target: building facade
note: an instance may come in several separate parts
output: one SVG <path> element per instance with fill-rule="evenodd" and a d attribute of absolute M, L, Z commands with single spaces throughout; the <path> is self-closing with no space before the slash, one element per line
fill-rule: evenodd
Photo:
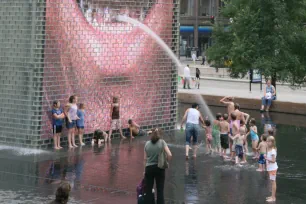
<path fill-rule="evenodd" d="M 207 48 L 211 44 L 212 25 L 213 27 L 214 20 L 218 18 L 219 9 L 222 4 L 222 0 L 181 0 L 180 3 L 180 56 L 188 56 L 189 50 L 192 49 L 196 49 L 198 54 L 201 55 Z"/>

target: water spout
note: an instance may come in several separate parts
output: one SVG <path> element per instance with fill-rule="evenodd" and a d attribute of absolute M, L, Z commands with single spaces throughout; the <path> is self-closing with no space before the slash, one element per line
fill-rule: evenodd
<path fill-rule="evenodd" d="M 122 15 L 118 15 L 116 19 L 118 21 L 120 21 L 133 24 L 134 26 L 138 26 L 140 28 L 145 32 L 149 34 L 166 52 L 173 61 L 177 66 L 180 69 L 182 69 L 182 65 L 176 56 L 164 41 L 155 33 L 147 26 L 136 20 L 127 16 Z"/>
<path fill-rule="evenodd" d="M 126 22 L 138 27 L 151 36 L 164 50 L 177 66 L 179 70 L 183 73 L 182 68 L 183 70 L 183 67 L 181 63 L 174 53 L 173 52 L 163 40 L 147 26 L 143 24 L 137 20 L 134 19 L 124 15 L 118 15 L 116 18 L 117 21 Z M 205 101 L 199 93 L 198 96 L 200 103 L 201 104 L 209 119 L 210 120 L 212 121 L 214 119 L 213 115 L 211 111 L 207 105 Z"/>

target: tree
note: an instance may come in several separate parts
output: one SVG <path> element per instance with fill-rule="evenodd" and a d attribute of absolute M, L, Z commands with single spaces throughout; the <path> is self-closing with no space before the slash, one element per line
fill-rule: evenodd
<path fill-rule="evenodd" d="M 223 23 L 217 19 L 213 32 L 213 44 L 207 51 L 208 60 L 214 61 L 216 64 L 223 63 L 225 57 L 231 59 L 232 63 L 230 67 L 231 77 L 237 77 L 245 76 L 251 68 L 255 69 L 259 69 L 264 76 L 273 78 L 271 83 L 275 85 L 276 80 L 283 82 L 289 82 L 293 85 L 299 85 L 305 81 L 306 71 L 306 31 L 305 27 L 306 19 L 306 0 L 224 0 L 225 5 L 221 10 L 221 16 L 230 19 L 227 23 Z"/>

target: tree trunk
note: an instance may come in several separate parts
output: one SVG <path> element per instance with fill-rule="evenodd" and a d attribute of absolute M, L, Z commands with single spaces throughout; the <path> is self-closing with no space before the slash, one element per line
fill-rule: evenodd
<path fill-rule="evenodd" d="M 276 79 L 277 81 L 276 77 L 277 79 L 276 74 L 275 72 L 272 76 L 271 80 L 271 84 L 275 87 L 276 90 Z"/>

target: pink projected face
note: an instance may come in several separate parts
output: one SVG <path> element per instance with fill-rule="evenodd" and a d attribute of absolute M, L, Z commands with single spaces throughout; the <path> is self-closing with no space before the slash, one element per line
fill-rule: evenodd
<path fill-rule="evenodd" d="M 70 95 L 78 95 L 80 103 L 86 103 L 86 126 L 87 132 L 99 128 L 107 131 L 110 126 L 110 111 L 113 96 L 120 96 L 120 115 L 123 126 L 127 126 L 127 120 L 131 118 L 143 125 L 157 124 L 169 122 L 171 101 L 171 61 L 159 47 L 152 38 L 136 27 L 126 23 L 116 22 L 116 18 L 118 14 L 126 15 L 139 20 L 150 28 L 170 46 L 172 38 L 172 18 L 173 0 L 157 0 L 153 3 L 148 0 L 114 0 L 110 1 L 96 0 L 46 0 L 46 37 L 44 83 L 44 111 L 49 109 L 49 101 L 57 99 L 65 103 Z M 48 117 L 44 114 L 43 121 Z"/>

